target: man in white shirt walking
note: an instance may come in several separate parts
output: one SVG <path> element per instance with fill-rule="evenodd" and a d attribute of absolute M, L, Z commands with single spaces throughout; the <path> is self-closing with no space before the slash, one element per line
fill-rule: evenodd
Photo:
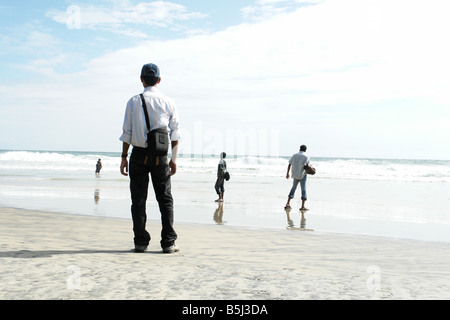
<path fill-rule="evenodd" d="M 305 203 L 307 199 L 306 189 L 306 185 L 307 175 L 304 166 L 309 163 L 309 157 L 305 153 L 308 148 L 304 145 L 300 145 L 300 151 L 292 156 L 289 162 L 287 170 L 286 179 L 290 179 L 290 169 L 292 168 L 293 185 L 289 194 L 287 203 L 284 209 L 291 209 L 290 204 L 290 200 L 294 198 L 295 192 L 299 183 L 300 183 L 301 187 L 302 197 L 302 205 L 300 209 L 301 211 L 309 210 L 305 207 Z"/>
<path fill-rule="evenodd" d="M 122 153 L 122 161 L 120 166 L 121 174 L 130 177 L 130 187 L 132 204 L 131 209 L 133 224 L 135 251 L 142 252 L 146 250 L 150 240 L 150 235 L 145 229 L 147 217 L 146 210 L 146 204 L 149 180 L 150 175 L 161 215 L 162 229 L 160 243 L 164 253 L 172 253 L 179 250 L 175 243 L 177 235 L 173 227 L 173 200 L 171 192 L 171 175 L 175 174 L 177 169 L 176 162 L 178 143 L 180 136 L 178 128 L 179 124 L 177 109 L 175 104 L 171 99 L 159 92 L 156 87 L 161 81 L 159 68 L 154 64 L 150 63 L 143 65 L 141 73 L 141 81 L 145 89 L 142 95 L 135 95 L 127 103 L 123 127 L 123 133 L 119 139 L 123 142 Z M 165 129 L 171 142 L 172 150 L 170 163 L 167 155 L 159 156 L 149 153 L 148 148 L 147 133 L 155 129 Z M 129 167 L 127 158 L 129 145 L 133 145 Z M 147 128 L 144 106 L 146 107 L 149 118 L 149 128 Z"/>

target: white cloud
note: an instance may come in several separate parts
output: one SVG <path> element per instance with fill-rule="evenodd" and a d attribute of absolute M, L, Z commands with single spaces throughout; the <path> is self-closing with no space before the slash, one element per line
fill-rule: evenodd
<path fill-rule="evenodd" d="M 140 37 L 146 36 L 142 31 L 135 30 L 134 26 L 139 25 L 143 25 L 166 28 L 183 21 L 202 18 L 207 15 L 197 12 L 191 12 L 183 5 L 165 1 L 141 2 L 133 6 L 129 1 L 116 1 L 112 6 L 101 6 L 89 4 L 82 4 L 68 7 L 66 11 L 58 10 L 51 10 L 47 12 L 47 16 L 57 22 L 65 24 L 73 24 L 74 20 L 78 26 L 75 28 L 95 29 L 105 30 L 126 35 Z"/>
<path fill-rule="evenodd" d="M 400 136 L 398 132 L 412 129 L 404 120 L 406 111 L 411 124 L 421 123 L 423 108 L 438 118 L 449 119 L 448 109 L 450 85 L 447 80 L 450 69 L 447 59 L 450 54 L 449 46 L 445 39 L 450 26 L 444 10 L 445 2 L 433 1 L 424 4 L 418 1 L 359 1 L 342 0 L 325 2 L 253 24 L 241 24 L 213 34 L 166 41 L 148 41 L 139 46 L 113 52 L 91 60 L 84 71 L 77 74 L 58 77 L 58 85 L 31 85 L 26 87 L 30 93 L 27 102 L 40 101 L 57 114 L 62 101 L 66 109 L 64 117 L 72 119 L 71 123 L 84 122 L 81 143 L 86 143 L 101 127 L 110 151 L 117 145 L 125 103 L 128 98 L 140 91 L 139 74 L 142 63 L 153 62 L 160 66 L 163 80 L 160 89 L 175 99 L 179 106 L 184 129 L 196 121 L 203 121 L 205 130 L 212 128 L 219 130 L 230 128 L 274 128 L 280 130 L 280 140 L 286 144 L 280 151 L 284 154 L 291 153 L 290 147 L 299 137 L 330 149 L 342 142 L 349 150 L 368 150 L 363 146 L 389 137 L 395 147 L 403 144 L 405 140 L 428 137 L 430 142 L 423 152 L 427 154 L 428 148 L 435 147 L 443 155 L 439 142 L 430 132 L 416 131 Z M 423 121 L 424 128 L 431 128 L 436 121 L 431 118 Z M 338 154 L 339 150 L 323 149 L 322 155 Z M 441 125 L 441 137 L 450 132 Z M 415 107 L 410 110 L 404 106 L 412 103 Z M 383 152 L 392 151 L 386 143 Z M 404 104 L 400 109 L 397 105 L 398 100 Z M 408 151 L 393 149 L 398 154 Z M 347 154 L 347 156 L 365 156 L 360 154 Z"/>
<path fill-rule="evenodd" d="M 289 0 L 256 0 L 254 5 L 248 6 L 241 9 L 241 13 L 243 17 L 249 19 L 253 21 L 262 21 L 266 19 L 269 19 L 282 14 L 285 14 L 301 7 L 309 6 L 313 5 L 318 4 L 325 0 L 295 0 L 297 1 Z"/>
<path fill-rule="evenodd" d="M 54 38 L 51 34 L 39 31 L 33 30 L 27 35 L 27 37 L 26 41 L 27 47 L 31 52 L 35 52 L 36 50 L 43 51 L 53 50 L 54 48 L 59 47 L 59 41 Z"/>
<path fill-rule="evenodd" d="M 0 45 L 2 46 L 2 50 L 0 54 L 13 53 L 16 55 L 32 54 L 30 55 L 35 56 L 50 55 L 59 52 L 60 45 L 61 43 L 52 35 L 46 31 L 29 25 L 25 25 L 20 28 L 20 31 L 14 30 L 8 33 L 0 34 Z"/>

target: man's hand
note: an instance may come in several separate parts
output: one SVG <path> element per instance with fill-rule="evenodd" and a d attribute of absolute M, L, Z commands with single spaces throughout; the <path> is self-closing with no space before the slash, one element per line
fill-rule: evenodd
<path fill-rule="evenodd" d="M 122 149 L 122 159 L 120 167 L 121 174 L 125 176 L 128 176 L 128 171 L 129 173 L 128 166 L 128 161 L 126 156 L 128 155 L 128 151 L 130 146 L 131 145 L 126 142 L 123 142 Z"/>
<path fill-rule="evenodd" d="M 286 179 L 289 179 L 290 177 L 289 173 L 291 168 L 291 164 L 289 164 L 287 170 L 286 175 Z"/>
<path fill-rule="evenodd" d="M 177 166 L 176 163 L 174 163 L 171 159 L 169 163 L 170 171 L 171 176 L 175 174 L 177 170 Z"/>
<path fill-rule="evenodd" d="M 125 176 L 128 176 L 128 163 L 127 158 L 122 158 L 121 164 L 120 167 L 121 174 Z"/>

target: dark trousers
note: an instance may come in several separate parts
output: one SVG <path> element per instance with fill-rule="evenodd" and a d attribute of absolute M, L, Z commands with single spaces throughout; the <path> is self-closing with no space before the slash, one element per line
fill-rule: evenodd
<path fill-rule="evenodd" d="M 161 215 L 162 228 L 161 235 L 161 248 L 172 246 L 177 238 L 177 235 L 173 227 L 173 199 L 171 193 L 171 179 L 167 156 L 158 158 L 148 156 L 146 149 L 142 148 L 134 147 L 130 159 L 129 169 L 131 197 L 132 203 L 131 210 L 133 223 L 134 239 L 134 245 L 147 246 L 151 238 L 150 234 L 145 230 L 147 218 L 146 209 L 146 204 L 150 174 L 154 191 Z"/>
<path fill-rule="evenodd" d="M 215 185 L 215 189 L 217 194 L 219 195 L 225 191 L 224 184 L 225 179 L 224 178 L 222 174 L 221 176 L 217 178 Z"/>

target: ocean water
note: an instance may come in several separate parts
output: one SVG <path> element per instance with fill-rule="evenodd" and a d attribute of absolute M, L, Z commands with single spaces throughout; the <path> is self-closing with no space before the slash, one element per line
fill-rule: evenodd
<path fill-rule="evenodd" d="M 283 228 L 290 227 L 294 230 L 312 229 L 316 232 L 336 232 L 356 234 L 365 234 L 435 241 L 450 241 L 450 161 L 433 160 L 352 159 L 315 157 L 311 155 L 311 162 L 318 172 L 315 176 L 308 176 L 307 186 L 308 194 L 307 207 L 311 210 L 299 213 L 300 200 L 296 198 L 291 201 L 293 208 L 290 213 L 283 210 L 292 182 L 285 178 L 289 157 L 277 157 L 231 156 L 226 159 L 231 178 L 225 185 L 225 204 L 219 205 L 213 201 L 217 198 L 214 189 L 218 157 L 191 155 L 182 155 L 178 161 L 178 172 L 171 180 L 175 202 L 175 221 L 261 228 Z M 130 218 L 130 208 L 129 179 L 119 173 L 120 153 L 29 151 L 0 150 L 0 207 L 12 207 L 75 214 Z M 148 203 L 149 219 L 158 220 L 159 214 L 153 192 L 150 188 Z M 104 166 L 99 176 L 95 175 L 95 164 L 100 157 Z"/>

